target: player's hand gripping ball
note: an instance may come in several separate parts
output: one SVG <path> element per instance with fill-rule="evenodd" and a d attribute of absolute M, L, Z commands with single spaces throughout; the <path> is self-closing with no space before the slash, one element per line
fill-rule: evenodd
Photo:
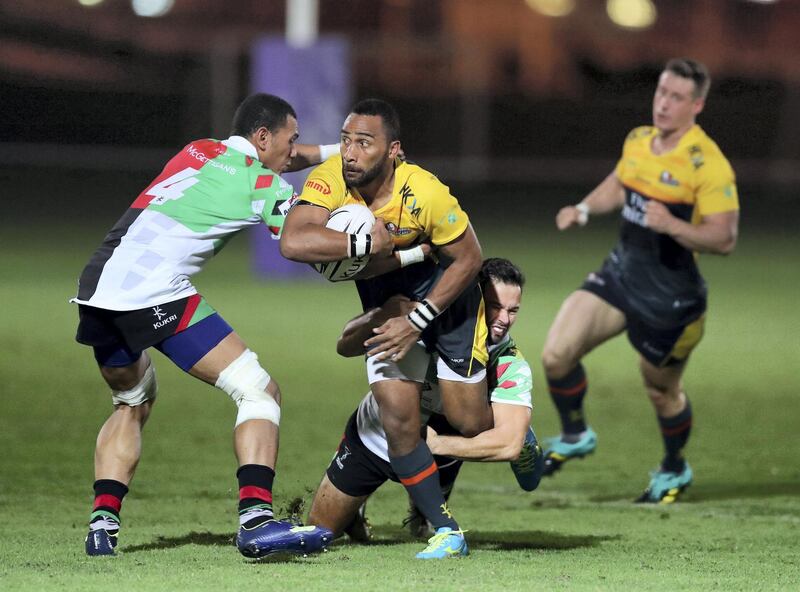
<path fill-rule="evenodd" d="M 357 204 L 349 204 L 335 210 L 330 215 L 326 227 L 334 230 L 351 234 L 368 234 L 375 223 L 375 217 L 367 206 Z M 328 280 L 334 282 L 353 279 L 367 264 L 369 260 L 369 253 L 358 257 L 352 257 L 337 261 L 314 264 L 314 268 Z"/>

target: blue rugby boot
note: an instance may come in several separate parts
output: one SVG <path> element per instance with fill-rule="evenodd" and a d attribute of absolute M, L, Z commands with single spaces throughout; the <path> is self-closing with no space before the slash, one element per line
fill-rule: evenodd
<path fill-rule="evenodd" d="M 118 533 L 118 529 L 109 531 L 110 530 L 102 529 L 90 530 L 85 540 L 85 549 L 88 556 L 116 556 L 115 549 L 117 545 Z"/>
<path fill-rule="evenodd" d="M 526 491 L 534 491 L 538 486 L 545 467 L 544 455 L 532 427 L 529 426 L 525 436 L 525 440 L 518 459 L 510 462 L 511 468 L 521 488 Z"/>
<path fill-rule="evenodd" d="M 428 540 L 428 546 L 422 551 L 416 554 L 416 559 L 442 559 L 466 556 L 470 553 L 464 536 L 465 531 L 461 530 L 453 530 L 449 527 L 442 527 L 436 530 L 436 534 Z"/>
<path fill-rule="evenodd" d="M 684 490 L 692 483 L 693 477 L 693 473 L 688 463 L 685 463 L 684 469 L 680 472 L 665 471 L 660 469 L 651 473 L 651 479 L 647 488 L 640 497 L 636 499 L 636 503 L 670 504 L 675 502 Z"/>
<path fill-rule="evenodd" d="M 237 534 L 236 543 L 239 550 L 245 557 L 257 559 L 280 553 L 288 553 L 304 555 L 324 550 L 333 539 L 333 533 L 328 529 L 321 527 L 296 525 L 288 521 L 271 519 L 252 527 L 241 526 Z"/>
<path fill-rule="evenodd" d="M 564 441 L 562 436 L 547 439 L 549 448 L 545 452 L 543 476 L 549 476 L 555 473 L 567 461 L 576 458 L 582 458 L 587 455 L 593 453 L 597 445 L 597 434 L 588 426 L 578 440 L 572 443 Z"/>

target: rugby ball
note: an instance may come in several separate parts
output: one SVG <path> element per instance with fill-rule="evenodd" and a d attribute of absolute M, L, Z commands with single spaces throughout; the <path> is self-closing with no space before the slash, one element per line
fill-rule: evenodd
<path fill-rule="evenodd" d="M 375 223 L 375 217 L 367 206 L 358 204 L 348 204 L 331 212 L 325 227 L 338 231 L 350 234 L 368 234 Z M 337 261 L 314 264 L 314 268 L 328 280 L 334 282 L 350 280 L 366 266 L 369 260 L 369 255 L 358 256 Z"/>

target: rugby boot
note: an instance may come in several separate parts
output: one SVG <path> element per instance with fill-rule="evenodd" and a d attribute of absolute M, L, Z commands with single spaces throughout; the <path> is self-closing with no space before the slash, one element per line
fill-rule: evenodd
<path fill-rule="evenodd" d="M 348 535 L 351 541 L 362 543 L 369 543 L 372 538 L 372 534 L 371 525 L 365 514 L 366 502 L 365 502 L 359 507 L 358 511 L 350 524 L 344 529 L 344 533 Z"/>
<path fill-rule="evenodd" d="M 90 530 L 85 540 L 85 549 L 88 556 L 112 556 L 116 555 L 115 550 L 117 543 L 117 538 L 118 530 L 110 532 L 105 529 L 99 529 L 95 530 Z"/>
<path fill-rule="evenodd" d="M 403 521 L 402 526 L 408 528 L 412 537 L 416 539 L 425 539 L 430 537 L 436 533 L 430 523 L 427 519 L 413 503 L 413 501 L 409 500 L 408 516 Z"/>
<path fill-rule="evenodd" d="M 525 436 L 525 440 L 518 459 L 510 462 L 511 468 L 521 488 L 526 491 L 533 491 L 538 487 L 545 465 L 543 452 L 538 442 L 532 427 L 529 426 Z"/>
<path fill-rule="evenodd" d="M 545 452 L 544 457 L 544 463 L 543 476 L 549 476 L 555 473 L 567 461 L 576 458 L 582 458 L 587 455 L 593 453 L 597 445 L 597 435 L 589 426 L 575 443 L 565 442 L 561 436 L 548 439 L 548 448 Z"/>
<path fill-rule="evenodd" d="M 687 462 L 684 468 L 681 472 L 673 472 L 661 470 L 654 471 L 650 473 L 651 478 L 647 488 L 640 497 L 635 500 L 636 503 L 670 504 L 675 502 L 685 489 L 692 483 L 693 477 L 693 473 Z"/>
<path fill-rule="evenodd" d="M 252 527 L 241 526 L 236 537 L 236 543 L 239 550 L 245 557 L 257 559 L 280 553 L 288 553 L 304 555 L 324 550 L 333 539 L 333 535 L 330 530 L 322 527 L 296 525 L 288 521 L 271 519 Z"/>
<path fill-rule="evenodd" d="M 453 530 L 449 527 L 440 527 L 436 532 L 428 541 L 428 546 L 422 551 L 416 554 L 416 559 L 441 559 L 467 556 L 469 552 L 463 530 Z"/>
<path fill-rule="evenodd" d="M 85 549 L 88 556 L 112 556 L 116 554 L 115 549 L 117 545 L 120 523 L 116 518 L 103 512 L 98 512 L 94 519 L 90 524 L 90 529 L 85 540 Z"/>

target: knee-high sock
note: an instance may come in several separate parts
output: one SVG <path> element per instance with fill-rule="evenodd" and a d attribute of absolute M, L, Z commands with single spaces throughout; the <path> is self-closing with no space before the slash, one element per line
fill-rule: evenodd
<path fill-rule="evenodd" d="M 685 461 L 682 454 L 682 450 L 685 446 L 689 438 L 692 425 L 692 411 L 690 403 L 687 398 L 684 410 L 672 417 L 666 418 L 662 417 L 658 417 L 660 427 L 665 448 L 665 456 L 662 462 L 662 470 L 673 472 L 680 472 L 684 470 L 685 466 Z"/>
<path fill-rule="evenodd" d="M 401 456 L 390 456 L 391 466 L 406 489 L 414 504 L 427 519 L 435 529 L 447 526 L 455 530 L 459 528 L 448 508 L 443 494 L 441 490 L 437 466 L 425 441 L 421 440 L 411 453 Z"/>
<path fill-rule="evenodd" d="M 580 363 L 562 379 L 547 379 L 549 392 L 552 400 L 558 411 L 562 425 L 562 433 L 567 434 L 577 434 L 586 430 L 586 425 L 582 405 L 583 399 L 587 391 L 587 378 L 583 367 Z"/>

